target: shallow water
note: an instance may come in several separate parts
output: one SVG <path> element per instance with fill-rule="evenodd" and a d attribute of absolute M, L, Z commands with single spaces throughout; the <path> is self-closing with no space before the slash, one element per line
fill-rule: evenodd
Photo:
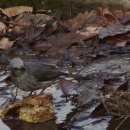
<path fill-rule="evenodd" d="M 10 128 L 1 121 L 3 120 L 0 120 L 0 130 L 10 130 Z"/>
<path fill-rule="evenodd" d="M 65 97 L 63 97 L 63 93 L 61 89 L 61 88 L 58 87 L 58 81 L 56 81 L 56 82 L 44 91 L 44 93 L 52 93 L 54 99 L 55 109 L 55 116 L 56 120 L 53 122 L 55 126 L 57 124 L 63 124 L 66 119 L 67 114 L 68 114 L 74 111 L 72 110 L 76 108 L 74 104 L 72 104 L 71 100 L 68 101 L 67 102 Z M 1 73 L 0 84 L 0 110 L 1 110 L 10 104 L 11 98 L 13 101 L 13 99 L 15 95 L 16 87 L 15 89 L 14 85 L 7 85 L 4 81 L 4 79 L 8 77 L 9 74 L 3 73 Z M 9 121 L 8 120 L 4 120 L 4 123 L 1 119 L 0 122 L 0 130 L 15 130 L 19 129 L 19 125 L 18 125 L 20 121 L 14 120 L 11 119 L 11 122 L 15 122 L 16 124 L 17 125 L 9 123 Z M 35 124 L 31 125 L 26 123 L 26 125 L 23 123 L 25 125 L 21 126 L 21 130 L 25 130 L 33 126 L 35 129 L 33 130 L 38 130 L 43 127 L 41 126 L 44 124 L 46 127 L 46 121 L 45 123 L 39 124 L 40 123 L 33 125 Z M 26 96 L 30 93 L 22 91 L 19 88 L 17 95 L 17 100 L 22 100 L 24 96 Z M 42 90 L 38 90 L 33 93 L 37 94 Z M 49 130 L 51 129 L 49 128 L 45 128 Z M 33 129 L 32 127 L 31 130 Z M 22 121 L 21 122 L 22 124 Z M 56 128 L 57 130 L 57 127 Z"/>
<path fill-rule="evenodd" d="M 53 97 L 54 97 L 55 111 L 55 120 L 50 121 L 42 123 L 33 124 L 27 123 L 17 120 L 12 119 L 6 120 L 0 120 L 0 130 L 30 130 L 28 129 L 35 130 L 43 130 L 43 128 L 46 130 L 61 130 L 66 124 L 68 129 L 69 127 L 69 130 L 114 130 L 113 123 L 111 123 L 115 121 L 111 121 L 112 117 L 110 116 L 101 116 L 97 118 L 91 118 L 90 115 L 91 113 L 99 103 L 94 101 L 90 106 L 85 107 L 81 108 L 74 103 L 70 100 L 66 100 L 66 99 L 67 98 L 63 97 L 64 93 L 72 93 L 73 91 L 73 94 L 85 92 L 86 96 L 81 94 L 81 97 L 78 99 L 81 100 L 85 103 L 93 98 L 99 97 L 95 94 L 100 93 L 96 90 L 99 89 L 98 86 L 97 80 L 87 80 L 87 82 L 84 82 L 80 84 L 72 86 L 67 84 L 67 87 L 71 87 L 69 89 L 65 89 L 65 85 L 64 88 L 64 92 L 61 87 L 58 86 L 59 80 L 56 80 L 54 84 L 47 88 L 44 92 L 45 93 L 52 93 Z M 2 109 L 9 105 L 11 99 L 13 100 L 15 93 L 16 89 L 12 83 L 12 85 L 8 85 L 3 81 L 9 74 L 9 73 L 2 70 L 1 69 L 0 78 L 0 109 Z M 25 95 L 26 97 L 29 93 L 18 90 L 17 96 L 17 100 L 22 100 Z M 123 76 L 121 81 L 121 78 L 120 81 L 116 81 L 115 85 L 118 85 L 123 83 L 125 79 Z M 124 67 L 125 71 L 129 69 L 129 65 L 125 64 L 125 67 L 122 64 L 122 70 Z M 121 127 L 123 128 L 119 130 L 124 130 L 124 127 L 125 127 L 125 130 L 128 128 L 128 125 Z M 125 62 L 121 60 L 121 61 L 116 64 L 122 63 L 124 63 Z M 34 93 L 36 94 L 38 93 L 42 90 L 39 90 Z M 106 63 L 102 62 L 100 66 L 106 64 Z M 115 123 L 119 125 L 119 121 Z M 65 79 L 70 80 L 70 77 Z M 78 83 L 74 81 L 72 81 L 76 84 Z M 114 60 L 114 63 L 116 63 L 116 60 Z M 94 89 L 91 89 L 93 85 Z M 105 68 L 106 66 L 102 67 Z M 117 70 L 113 71 L 116 72 L 116 71 Z"/>

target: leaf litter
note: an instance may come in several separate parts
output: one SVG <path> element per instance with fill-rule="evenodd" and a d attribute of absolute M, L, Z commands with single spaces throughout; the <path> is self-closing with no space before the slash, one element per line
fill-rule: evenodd
<path fill-rule="evenodd" d="M 12 103 L 16 93 L 16 87 L 9 83 L 6 78 L 5 73 L 1 74 L 0 87 L 1 96 L 0 97 L 1 106 L 0 104 L 1 113 L 5 111 L 5 113 L 1 115 L 6 118 L 1 119 L 11 129 L 13 125 L 11 122 L 17 122 L 18 126 L 14 126 L 15 128 L 32 129 L 37 129 L 39 130 L 44 127 L 50 130 L 48 123 L 51 122 L 53 129 L 66 129 L 70 128 L 71 130 L 76 129 L 95 130 L 105 130 L 112 127 L 112 121 L 117 115 L 125 118 L 114 127 L 115 130 L 122 129 L 122 126 L 126 119 L 127 115 L 129 115 L 129 87 L 128 88 L 124 85 L 127 81 L 129 86 L 130 68 L 130 60 L 129 58 L 130 54 L 129 35 L 130 31 L 129 24 L 129 10 L 124 12 L 121 10 L 111 11 L 106 8 L 98 8 L 89 12 L 80 13 L 73 18 L 67 20 L 55 19 L 51 13 L 34 13 L 32 7 L 25 7 L 21 6 L 19 7 L 13 7 L 5 9 L 1 9 L 3 18 L 1 16 L 0 33 L 0 47 L 2 55 L 0 56 L 1 72 L 3 69 L 3 54 L 4 56 L 4 68 L 6 68 L 6 74 L 10 73 L 8 66 L 10 60 L 15 57 L 20 57 L 25 61 L 33 60 L 36 61 L 38 60 L 45 64 L 56 66 L 60 71 L 67 72 L 70 79 L 61 77 L 56 80 L 52 83 L 48 84 L 48 88 L 45 90 L 43 95 L 38 95 L 40 90 L 34 92 L 34 97 L 23 99 L 29 94 L 18 89 L 16 100 L 17 101 L 13 104 Z M 45 111 L 41 112 L 47 104 L 43 102 L 44 98 L 48 92 L 52 95 L 50 107 L 45 113 Z M 19 119 L 29 122 L 34 122 L 37 124 L 30 124 L 17 120 Z M 13 106 L 12 111 L 17 114 L 12 113 L 12 118 L 8 111 Z M 50 117 L 43 118 L 50 111 Z M 35 106 L 31 105 L 33 104 L 35 99 L 38 99 Z M 54 109 L 52 113 L 51 109 L 54 103 Z M 99 109 L 95 109 L 100 103 Z M 36 118 L 38 114 L 42 118 Z M 2 81 L 5 77 L 6 81 Z M 44 122 L 43 124 L 39 123 L 42 121 Z M 31 117 L 34 113 L 34 118 Z M 121 90 L 117 89 L 121 87 Z M 29 104 L 32 100 L 32 104 Z M 22 122 L 22 126 L 19 124 Z M 78 74 L 77 77 L 74 75 Z M 27 112 L 29 109 L 30 113 Z"/>

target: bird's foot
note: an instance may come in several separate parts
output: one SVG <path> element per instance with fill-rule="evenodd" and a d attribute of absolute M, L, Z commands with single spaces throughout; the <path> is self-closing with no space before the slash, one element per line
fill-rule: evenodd
<path fill-rule="evenodd" d="M 30 95 L 24 96 L 23 97 L 24 99 L 30 97 L 36 96 L 36 94 L 31 94 L 34 92 L 32 91 L 28 94 Z"/>

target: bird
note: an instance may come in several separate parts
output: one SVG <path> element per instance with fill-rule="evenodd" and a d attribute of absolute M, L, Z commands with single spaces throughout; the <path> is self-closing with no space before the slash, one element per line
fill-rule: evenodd
<path fill-rule="evenodd" d="M 29 92 L 30 90 L 30 94 L 28 95 L 31 95 L 33 91 L 40 89 L 44 89 L 42 91 L 46 88 L 39 83 L 41 82 L 50 80 L 55 79 L 60 76 L 64 74 L 64 73 L 60 71 L 55 67 L 50 65 L 46 65 L 39 61 L 24 62 L 21 58 L 17 57 L 18 58 L 13 58 L 10 62 L 10 63 L 9 67 L 10 65 L 11 76 L 11 80 L 17 88 L 19 88 L 24 91 Z"/>

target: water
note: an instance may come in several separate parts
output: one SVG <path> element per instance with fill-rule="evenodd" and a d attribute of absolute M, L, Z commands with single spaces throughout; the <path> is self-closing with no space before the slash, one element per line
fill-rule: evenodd
<path fill-rule="evenodd" d="M 68 114 L 72 112 L 77 107 L 73 104 L 72 103 L 70 99 L 70 101 L 66 101 L 66 98 L 63 97 L 63 93 L 60 87 L 58 87 L 58 81 L 44 91 L 44 93 L 48 93 L 48 92 L 52 94 L 54 99 L 55 109 L 55 116 L 56 120 L 52 122 L 51 122 L 55 128 L 56 129 L 57 129 L 57 125 L 60 124 L 64 123 Z M 7 120 L 0 120 L 0 130 L 15 130 L 19 129 L 20 126 L 21 130 L 28 130 L 31 126 L 31 130 L 39 130 L 46 126 L 47 127 L 46 130 L 51 130 L 51 128 L 50 127 L 48 129 L 47 125 L 47 122 L 40 124 L 42 123 L 34 124 L 36 125 L 32 124 L 33 125 L 26 123 L 22 122 L 22 121 L 11 119 Z M 4 80 L 9 74 L 2 73 L 1 76 L 0 81 L 0 95 L 1 93 L 0 100 L 0 108 L 1 110 L 10 104 L 10 99 L 14 100 L 13 99 L 15 95 L 16 89 L 14 86 L 15 85 L 7 85 L 4 81 Z M 18 100 L 22 100 L 24 96 L 26 96 L 30 93 L 22 91 L 19 89 L 18 88 L 17 99 Z M 38 94 L 41 91 L 42 90 L 38 90 L 34 92 Z M 19 124 L 19 122 L 23 124 L 21 127 Z M 51 127 L 53 128 L 52 130 L 54 130 L 54 127 Z M 50 126 L 50 124 L 48 125 L 49 126 Z M 13 122 L 15 123 L 12 123 Z"/>
<path fill-rule="evenodd" d="M 0 120 L 0 130 L 10 130 L 10 128 L 1 121 L 3 120 Z"/>
<path fill-rule="evenodd" d="M 98 102 L 91 104 L 88 106 L 83 108 L 78 106 L 70 100 L 66 100 L 66 98 L 62 96 L 65 94 L 63 92 L 69 93 L 69 90 L 71 94 L 73 91 L 75 95 L 76 91 L 78 94 L 83 93 L 81 92 L 86 90 L 85 94 L 90 94 L 85 96 L 81 95 L 84 100 L 85 98 L 85 101 L 90 100 L 94 97 L 94 100 L 97 96 L 95 91 L 97 91 L 96 88 L 98 89 L 97 80 L 91 80 L 87 81 L 82 83 L 84 84 L 77 85 L 72 87 L 70 84 L 70 87 L 65 81 L 65 85 L 67 84 L 67 85 L 70 89 L 63 91 L 61 87 L 58 85 L 59 81 L 57 81 L 52 85 L 45 90 L 44 93 L 52 93 L 54 99 L 55 109 L 55 120 L 48 121 L 43 123 L 38 123 L 36 124 L 23 122 L 19 120 L 12 119 L 4 120 L 0 120 L 0 130 L 30 130 L 28 129 L 35 130 L 43 130 L 43 128 L 46 130 L 60 130 L 65 126 L 70 126 L 70 130 L 114 130 L 115 128 L 112 122 L 116 122 L 114 121 L 116 120 L 112 121 L 112 116 L 102 116 L 95 118 L 91 118 L 90 115 L 91 113 L 99 103 Z M 9 105 L 10 101 L 9 100 L 14 98 L 16 89 L 13 84 L 11 85 L 6 84 L 3 80 L 9 75 L 9 73 L 2 70 L 1 69 L 0 78 L 0 109 L 2 109 Z M 115 64 L 117 60 L 118 65 L 120 63 L 123 70 L 127 71 L 128 69 L 129 71 L 129 64 L 123 64 L 121 63 L 125 63 L 124 60 L 119 60 L 113 59 Z M 17 94 L 17 98 L 18 100 L 22 100 L 25 95 L 26 97 L 29 93 L 22 91 L 19 89 Z M 119 130 L 125 130 L 129 128 L 128 124 L 127 126 L 123 127 Z M 121 82 L 121 80 L 120 80 L 117 85 L 125 81 L 124 77 Z M 108 62 L 111 63 L 108 61 L 101 63 L 100 67 Z M 119 119 L 116 123 L 117 126 L 120 122 Z M 34 93 L 38 93 L 42 90 L 39 90 Z M 92 85 L 94 89 L 92 89 Z M 94 92 L 91 90 L 95 90 Z M 65 79 L 69 80 L 68 78 Z M 86 92 L 88 92 L 90 93 L 86 93 Z M 103 67 L 104 68 L 107 66 Z M 76 81 L 75 84 L 77 83 Z"/>

